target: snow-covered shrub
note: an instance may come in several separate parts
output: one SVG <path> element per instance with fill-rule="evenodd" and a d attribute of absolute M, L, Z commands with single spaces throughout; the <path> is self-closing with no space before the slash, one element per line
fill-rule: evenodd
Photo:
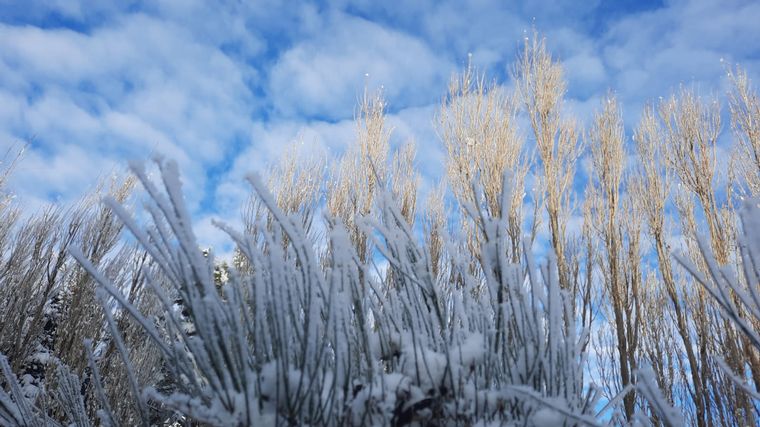
<path fill-rule="evenodd" d="M 327 261 L 320 258 L 319 244 L 306 235 L 301 218 L 283 213 L 257 177 L 250 181 L 274 223 L 257 236 L 242 234 L 221 225 L 248 260 L 247 275 L 230 268 L 228 281 L 218 287 L 214 280 L 214 254 L 205 255 L 196 242 L 182 195 L 178 173 L 173 162 L 158 161 L 163 189 L 152 182 L 140 165 L 132 169 L 152 199 L 145 205 L 153 223 L 142 227 L 113 199 L 106 201 L 160 268 L 160 274 L 150 273 L 147 282 L 162 307 L 158 316 L 146 316 L 78 250 L 72 253 L 100 285 L 97 296 L 105 306 L 129 312 L 159 353 L 172 384 L 169 392 L 152 387 L 142 388 L 135 377 L 129 351 L 110 309 L 104 311 L 112 338 L 127 367 L 131 393 L 144 425 L 151 425 L 156 407 L 211 425 L 410 425 L 414 424 L 467 425 L 492 422 L 522 425 L 594 425 L 597 402 L 594 390 L 583 385 L 583 331 L 576 326 L 569 295 L 560 287 L 552 255 L 546 265 L 537 267 L 527 246 L 525 264 L 512 264 L 507 255 L 507 217 L 489 217 L 477 186 L 473 186 L 474 202 L 466 208 L 485 237 L 477 260 L 455 237 L 444 236 L 451 275 L 433 274 L 430 255 L 404 218 L 390 192 L 381 192 L 375 201 L 376 216 L 356 219 L 358 225 L 390 267 L 382 273 L 372 260 L 362 264 L 343 225 L 334 222 L 329 229 Z M 102 424 L 118 423 L 105 396 L 97 366 L 91 363 Z M 61 369 L 60 396 L 78 405 L 67 393 L 77 379 Z M 13 417 L 15 399 L 4 395 L 0 405 Z M 70 413 L 67 420 L 79 426 L 78 412 Z M 502 202 L 510 200 L 509 187 L 505 181 Z M 183 326 L 184 321 L 193 324 L 192 333 Z"/>
<path fill-rule="evenodd" d="M 708 274 L 704 274 L 687 256 L 675 254 L 676 259 L 707 291 L 719 305 L 722 315 L 739 331 L 745 336 L 756 351 L 760 351 L 760 268 L 760 207 L 758 199 L 745 201 L 739 213 L 742 224 L 742 232 L 737 234 L 738 257 L 738 273 L 730 265 L 722 266 L 717 262 L 707 239 L 700 235 L 697 240 Z M 760 394 L 750 386 L 745 385 L 746 380 L 735 375 L 722 359 L 721 368 L 754 399 L 760 400 Z M 755 409 L 760 411 L 760 405 L 755 401 Z"/>

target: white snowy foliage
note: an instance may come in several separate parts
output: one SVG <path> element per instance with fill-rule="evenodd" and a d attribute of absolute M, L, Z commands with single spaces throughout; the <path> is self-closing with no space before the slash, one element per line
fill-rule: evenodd
<path fill-rule="evenodd" d="M 466 208 L 484 236 L 478 257 L 453 237 L 445 236 L 448 274 L 434 274 L 425 244 L 420 243 L 389 193 L 378 194 L 374 215 L 355 219 L 375 250 L 389 264 L 386 272 L 378 273 L 374 261 L 361 262 L 343 225 L 330 219 L 326 245 L 305 232 L 301 218 L 283 213 L 258 178 L 249 180 L 272 218 L 272 226 L 262 228 L 258 235 L 246 235 L 221 224 L 250 264 L 246 271 L 231 269 L 225 283 L 215 282 L 213 253 L 205 256 L 195 240 L 175 163 L 158 160 L 161 187 L 152 182 L 139 164 L 132 168 L 151 198 L 145 207 L 152 222 L 144 226 L 133 220 L 115 200 L 106 201 L 161 269 L 162 279 L 150 276 L 148 282 L 162 307 L 160 321 L 142 314 L 80 251 L 71 253 L 99 284 L 98 296 L 105 307 L 116 307 L 130 315 L 161 354 L 173 388 L 166 393 L 153 386 L 141 389 L 134 377 L 128 353 L 109 308 L 105 316 L 117 350 L 126 364 L 132 398 L 145 426 L 150 424 L 150 408 L 157 406 L 183 418 L 220 426 L 287 425 L 516 425 L 539 426 L 606 425 L 595 388 L 583 380 L 585 331 L 576 324 L 570 297 L 560 286 L 552 253 L 545 265 L 536 266 L 526 240 L 524 265 L 510 264 L 507 255 L 507 217 L 489 217 L 476 184 L 472 187 L 474 203 Z M 745 226 L 742 238 L 743 281 L 736 280 L 728 271 L 715 269 L 706 250 L 705 257 L 713 277 L 710 281 L 692 270 L 725 309 L 727 314 L 756 343 L 760 342 L 737 311 L 734 301 L 740 301 L 745 312 L 760 319 L 760 299 L 756 285 L 760 272 L 760 229 L 751 226 L 758 216 L 758 207 L 748 205 L 744 213 Z M 9 393 L 0 388 L 0 425 L 57 425 L 24 396 L 4 357 L 0 363 Z M 70 424 L 85 427 L 96 421 L 87 419 L 77 378 L 63 366 L 58 368 L 60 402 L 66 402 Z M 648 370 L 638 371 L 639 392 L 662 421 L 676 426 L 681 416 L 664 400 Z M 89 341 L 87 347 L 100 424 L 118 426 L 104 393 Z M 511 200 L 507 178 L 501 202 Z M 738 299 L 727 298 L 730 288 Z"/>
<path fill-rule="evenodd" d="M 162 304 L 169 333 L 160 331 L 118 292 L 81 254 L 73 254 L 100 284 L 105 293 L 136 318 L 161 351 L 173 378 L 178 378 L 173 394 L 163 395 L 153 388 L 133 393 L 136 400 L 149 399 L 193 419 L 217 425 L 252 425 L 264 419 L 291 424 L 328 425 L 404 425 L 433 419 L 445 423 L 547 419 L 541 400 L 551 401 L 579 419 L 593 419 L 595 395 L 586 393 L 581 375 L 583 356 L 568 298 L 559 288 L 553 264 L 538 269 L 528 256 L 526 268 L 508 263 L 504 244 L 506 218 L 491 218 L 475 205 L 470 208 L 486 236 L 479 261 L 467 253 L 452 253 L 450 263 L 464 281 L 455 285 L 433 275 L 429 254 L 412 232 L 389 193 L 378 195 L 374 216 L 356 220 L 390 267 L 384 274 L 373 274 L 374 263 L 361 264 L 344 227 L 336 222 L 329 228 L 327 254 L 307 235 L 300 219 L 283 213 L 257 177 L 249 179 L 264 206 L 269 210 L 274 225 L 257 236 L 245 235 L 220 225 L 230 235 L 252 267 L 247 274 L 231 269 L 228 280 L 218 289 L 214 281 L 213 255 L 205 256 L 197 245 L 183 200 L 175 164 L 158 160 L 163 190 L 153 183 L 139 164 L 132 167 L 152 200 L 145 206 L 154 223 L 147 227 L 138 226 L 115 201 L 107 202 L 162 269 L 169 286 L 152 286 Z M 172 301 L 181 300 L 187 316 L 182 319 Z M 473 262 L 479 263 L 480 274 L 471 274 Z M 193 324 L 192 335 L 182 325 L 187 320 Z M 522 388 L 533 390 L 527 399 Z"/>

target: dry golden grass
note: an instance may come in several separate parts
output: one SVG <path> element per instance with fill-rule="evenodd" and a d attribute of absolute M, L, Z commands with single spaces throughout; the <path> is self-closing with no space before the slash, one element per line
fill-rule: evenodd
<path fill-rule="evenodd" d="M 328 184 L 327 195 L 327 211 L 334 217 L 340 220 L 348 229 L 350 237 L 361 259 L 365 261 L 369 250 L 366 237 L 360 230 L 356 222 L 357 217 L 368 215 L 372 208 L 379 186 L 385 185 L 388 174 L 388 165 L 390 129 L 385 125 L 385 102 L 380 92 L 372 96 L 365 92 L 356 118 L 357 126 L 356 140 L 339 161 L 332 166 L 332 175 Z"/>
<path fill-rule="evenodd" d="M 733 164 L 736 169 L 736 177 L 745 183 L 750 196 L 760 196 L 760 99 L 745 70 L 738 68 L 728 73 L 733 88 L 729 93 L 729 104 L 731 116 L 731 122 L 737 142 L 734 148 L 734 160 Z"/>
<path fill-rule="evenodd" d="M 553 247 L 558 263 L 560 282 L 563 288 L 568 289 L 572 287 L 572 274 L 565 248 L 568 242 L 567 225 L 572 208 L 572 188 L 575 175 L 576 164 L 584 149 L 578 138 L 577 126 L 575 122 L 564 117 L 562 108 L 566 87 L 561 64 L 552 58 L 546 48 L 545 40 L 534 33 L 532 37 L 526 38 L 523 49 L 514 66 L 512 73 L 518 95 L 530 123 L 540 164 L 540 185 L 535 198 L 542 200 L 546 208 Z"/>
<path fill-rule="evenodd" d="M 473 203 L 472 184 L 476 179 L 482 189 L 490 215 L 499 216 L 504 173 L 508 172 L 513 191 L 508 207 L 509 230 L 511 246 L 510 258 L 515 262 L 520 259 L 520 253 L 524 194 L 523 189 L 530 164 L 523 152 L 523 137 L 518 133 L 516 122 L 517 106 L 516 99 L 495 84 L 488 84 L 470 65 L 462 74 L 451 79 L 449 93 L 442 105 L 438 119 L 440 136 L 448 155 L 446 167 L 447 175 L 453 193 L 462 204 Z M 477 236 L 471 235 L 471 241 L 477 242 Z M 472 235 L 475 228 L 469 228 Z"/>

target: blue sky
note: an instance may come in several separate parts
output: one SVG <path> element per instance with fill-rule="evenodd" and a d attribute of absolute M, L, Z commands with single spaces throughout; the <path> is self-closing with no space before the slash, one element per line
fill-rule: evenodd
<path fill-rule="evenodd" d="M 451 74 L 463 68 L 470 53 L 474 64 L 509 87 L 507 71 L 526 32 L 534 26 L 546 36 L 551 51 L 563 61 L 569 81 L 567 109 L 585 125 L 607 90 L 613 90 L 621 100 L 627 124 L 634 125 L 645 102 L 669 94 L 682 83 L 696 86 L 701 93 L 721 96 L 726 90 L 724 62 L 744 66 L 756 82 L 760 73 L 760 2 L 736 0 L 659 1 L 548 1 L 502 2 L 485 0 L 440 2 L 330 1 L 325 2 L 235 1 L 205 2 L 186 0 L 99 2 L 71 0 L 0 1 L 0 151 L 29 142 L 30 147 L 9 184 L 25 206 L 35 207 L 49 200 L 69 201 L 91 188 L 99 177 L 124 168 L 128 159 L 146 158 L 154 151 L 176 159 L 182 168 L 189 202 L 198 220 L 200 238 L 214 245 L 211 216 L 234 222 L 248 190 L 241 177 L 251 171 L 263 170 L 292 141 L 301 140 L 308 150 L 338 153 L 352 140 L 354 104 L 365 86 L 385 89 L 396 144 L 413 137 L 419 146 L 418 164 L 429 181 L 440 177 L 444 158 L 432 123 Z"/>

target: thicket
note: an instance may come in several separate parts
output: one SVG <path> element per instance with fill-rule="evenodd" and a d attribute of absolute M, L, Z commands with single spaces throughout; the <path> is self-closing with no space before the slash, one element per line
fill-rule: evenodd
<path fill-rule="evenodd" d="M 197 244 L 175 163 L 156 158 L 157 173 L 152 179 L 142 164 L 132 164 L 130 178 L 107 182 L 72 207 L 52 206 L 25 216 L 6 191 L 0 203 L 0 425 L 79 425 L 531 425 L 758 425 L 760 415 L 760 100 L 744 71 L 730 69 L 728 101 L 733 146 L 724 146 L 721 105 L 686 88 L 646 107 L 632 136 L 627 136 L 617 100 L 609 94 L 586 130 L 563 109 L 566 87 L 561 64 L 547 52 L 542 38 L 527 39 L 511 70 L 512 93 L 469 68 L 454 78 L 437 116 L 440 140 L 446 152 L 446 181 L 418 205 L 419 176 L 414 167 L 415 149 L 411 143 L 393 150 L 381 95 L 365 95 L 358 109 L 356 140 L 338 160 L 306 158 L 291 152 L 263 179 L 251 175 L 252 196 L 242 210 L 244 230 L 217 224 L 236 244 L 234 260 L 221 262 Z M 6 155 L 0 175 L 2 190 L 16 159 Z M 133 202 L 145 198 L 140 215 Z"/>

